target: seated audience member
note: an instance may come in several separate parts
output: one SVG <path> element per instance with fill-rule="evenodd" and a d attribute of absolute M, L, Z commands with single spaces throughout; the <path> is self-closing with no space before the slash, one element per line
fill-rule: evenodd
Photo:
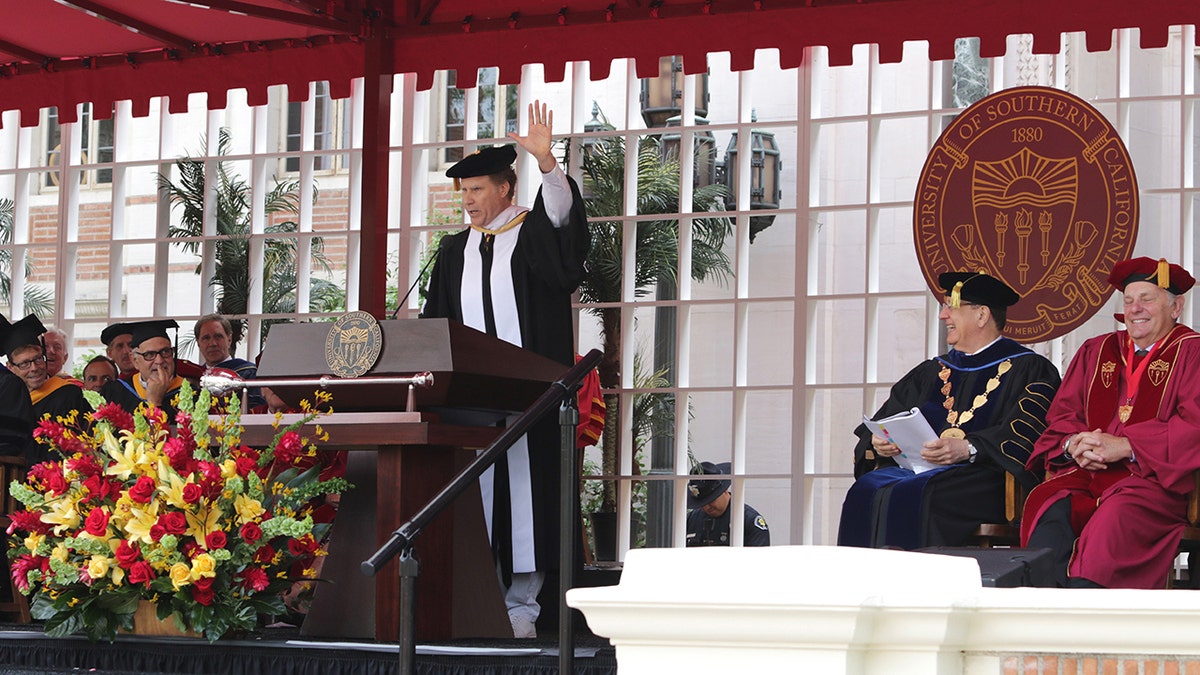
<path fill-rule="evenodd" d="M 247 360 L 231 356 L 232 345 L 232 325 L 227 318 L 219 314 L 211 314 L 200 318 L 194 325 L 194 336 L 203 358 L 206 368 L 219 368 L 232 371 L 243 380 L 253 380 L 258 372 L 255 364 Z M 264 404 L 265 400 L 260 390 L 255 387 L 248 390 L 250 409 Z"/>
<path fill-rule="evenodd" d="M 71 376 L 68 372 L 64 372 L 64 368 L 68 360 L 69 355 L 68 340 L 67 334 L 61 328 L 48 329 L 42 337 L 47 361 L 47 373 L 49 377 L 60 377 L 68 379 L 74 384 L 82 386 L 82 382 Z"/>
<path fill-rule="evenodd" d="M 137 373 L 131 380 L 117 380 L 106 384 L 99 390 L 106 400 L 117 403 L 124 409 L 132 413 L 145 403 L 152 404 L 167 413 L 169 421 L 174 418 L 179 390 L 184 379 L 176 374 L 175 348 L 167 332 L 167 328 L 178 328 L 175 320 L 154 320 L 128 324 L 132 328 L 130 344 Z"/>
<path fill-rule="evenodd" d="M 1186 520 L 1188 497 L 1200 460 L 1200 334 L 1178 322 L 1186 294 L 1196 280 L 1179 265 L 1144 257 L 1117 263 L 1107 281 L 1123 294 L 1124 314 L 1116 316 L 1128 329 L 1087 339 L 1073 358 L 1047 416 L 1048 427 L 1038 440 L 1027 465 L 1034 471 L 1049 471 L 1054 475 L 1031 492 L 1026 503 L 1022 525 L 1022 545 L 1054 550 L 1058 584 L 1070 587 L 1161 588 L 1166 584 Z"/>
<path fill-rule="evenodd" d="M 32 432 L 35 425 L 28 387 L 20 377 L 6 368 L 0 368 L 0 455 L 26 457 L 34 447 Z M 0 346 L 7 343 L 12 325 L 5 316 L 0 315 Z"/>
<path fill-rule="evenodd" d="M 115 361 L 104 355 L 98 355 L 89 360 L 83 371 L 84 379 L 84 390 L 99 391 L 106 383 L 119 379 L 119 371 Z"/>
<path fill-rule="evenodd" d="M 132 350 L 130 343 L 134 324 L 130 323 L 115 323 L 106 327 L 101 333 L 100 340 L 106 347 L 106 354 L 118 367 L 120 379 L 130 379 L 138 372 L 133 363 Z"/>
<path fill-rule="evenodd" d="M 889 397 L 872 419 L 880 419 L 917 407 L 939 437 L 924 444 L 920 457 L 938 467 L 918 474 L 898 466 L 893 458 L 901 451 L 885 438 L 874 436 L 864 424 L 857 427 L 858 444 L 855 449 L 855 482 L 848 491 L 842 510 L 838 545 L 915 549 L 930 546 L 961 546 L 982 522 L 1005 522 L 1005 473 L 1011 473 L 1024 485 L 1031 488 L 1038 479 L 1023 467 L 1038 436 L 1045 427 L 1045 415 L 1061 377 L 1050 361 L 1002 335 L 1007 309 L 1019 300 L 1018 294 L 1001 280 L 983 273 L 957 272 L 940 274 L 938 282 L 947 295 L 939 316 L 947 331 L 948 352 L 918 365 L 892 387 Z"/>
<path fill-rule="evenodd" d="M 30 314 L 10 327 L 4 345 L 4 350 L 8 360 L 8 368 L 22 379 L 27 387 L 35 422 L 47 416 L 53 420 L 64 419 L 75 416 L 77 425 L 84 422 L 83 415 L 92 410 L 84 398 L 81 387 L 63 378 L 48 377 L 47 360 L 40 338 L 46 329 L 34 314 Z M 49 451 L 39 444 L 26 453 L 30 465 L 50 459 Z"/>
<path fill-rule="evenodd" d="M 686 543 L 687 547 L 712 546 L 730 546 L 730 516 L 729 507 L 732 497 L 730 480 L 704 480 L 694 479 L 688 483 L 688 509 Z M 765 519 L 748 503 L 744 507 L 743 546 L 768 546 L 770 542 L 769 530 Z M 730 463 L 716 464 L 702 461 L 698 475 L 730 475 Z"/>

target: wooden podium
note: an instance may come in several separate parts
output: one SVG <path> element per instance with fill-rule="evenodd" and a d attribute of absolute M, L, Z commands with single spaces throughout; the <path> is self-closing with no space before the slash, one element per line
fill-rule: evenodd
<path fill-rule="evenodd" d="M 318 447 L 331 450 L 352 450 L 346 476 L 356 487 L 341 499 L 321 577 L 331 583 L 320 583 L 301 634 L 393 641 L 399 636 L 399 578 L 394 559 L 373 578 L 361 574 L 359 565 L 451 480 L 479 449 L 487 446 L 501 431 L 493 423 L 527 407 L 569 368 L 563 365 L 446 319 L 382 321 L 383 347 L 375 368 L 366 375 L 406 376 L 425 371 L 434 373 L 434 387 L 416 390 L 417 412 L 402 412 L 408 396 L 407 387 L 395 385 L 351 385 L 332 388 L 334 413 L 319 422 L 330 438 Z M 484 526 L 478 491 L 468 493 L 427 527 L 414 542 L 421 569 L 417 587 L 417 639 L 428 641 L 462 637 L 512 636 Z M 259 368 L 260 378 L 317 377 L 328 374 L 324 349 L 330 324 L 283 324 L 274 326 Z M 275 433 L 273 415 L 245 415 L 243 442 L 254 447 L 269 444 Z M 312 396 L 312 387 L 271 387 L 290 404 Z"/>

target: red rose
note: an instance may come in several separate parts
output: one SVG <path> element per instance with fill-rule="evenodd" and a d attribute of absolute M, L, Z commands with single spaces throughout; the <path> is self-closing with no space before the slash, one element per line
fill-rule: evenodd
<path fill-rule="evenodd" d="M 236 460 L 236 468 L 237 474 L 243 478 L 247 476 L 257 468 L 257 463 L 253 458 L 247 457 L 238 457 Z"/>
<path fill-rule="evenodd" d="M 201 499 L 203 492 L 201 487 L 195 483 L 188 483 L 183 486 L 182 497 L 184 502 L 188 504 L 195 504 Z"/>
<path fill-rule="evenodd" d="M 140 549 L 128 541 L 121 541 L 113 555 L 121 568 L 128 569 L 140 558 Z"/>
<path fill-rule="evenodd" d="M 154 493 L 156 486 L 154 479 L 149 476 L 141 476 L 129 490 L 129 496 L 132 501 L 139 503 L 149 503 Z"/>
<path fill-rule="evenodd" d="M 60 470 L 46 471 L 44 478 L 44 484 L 46 491 L 53 495 L 59 495 L 64 493 L 67 488 L 67 483 Z M 59 468 L 56 464 L 55 469 Z"/>
<path fill-rule="evenodd" d="M 275 551 L 268 543 L 257 550 L 254 557 L 254 562 L 261 564 L 269 564 L 275 556 Z"/>
<path fill-rule="evenodd" d="M 166 531 L 160 523 L 156 523 L 149 529 L 149 534 L 153 542 L 159 542 L 166 533 Z"/>
<path fill-rule="evenodd" d="M 160 516 L 158 522 L 164 529 L 166 533 L 176 535 L 183 534 L 187 528 L 186 517 L 182 512 L 176 511 L 171 511 Z"/>
<path fill-rule="evenodd" d="M 211 551 L 225 548 L 227 541 L 226 534 L 222 531 L 218 530 L 208 534 L 205 541 L 207 549 Z"/>
<path fill-rule="evenodd" d="M 211 606 L 214 600 L 214 592 L 212 588 L 214 578 L 206 577 L 194 581 L 191 587 L 193 598 L 197 603 L 206 606 Z"/>
<path fill-rule="evenodd" d="M 249 544 L 253 544 L 259 541 L 262 537 L 263 533 L 259 525 L 254 522 L 248 522 L 240 527 L 239 534 L 242 540 Z"/>
<path fill-rule="evenodd" d="M 317 550 L 318 545 L 314 538 L 310 535 L 305 535 L 298 539 L 288 539 L 288 546 L 289 552 L 295 557 L 304 557 L 311 554 Z"/>
<path fill-rule="evenodd" d="M 266 572 L 262 569 L 258 567 L 247 567 L 241 574 L 242 583 L 243 587 L 254 592 L 260 592 L 266 589 L 269 584 L 269 578 Z"/>
<path fill-rule="evenodd" d="M 193 559 L 197 555 L 204 552 L 204 551 L 193 539 L 189 538 L 182 544 L 182 551 L 188 559 Z"/>
<path fill-rule="evenodd" d="M 149 562 L 143 560 L 135 563 L 129 569 L 128 579 L 131 584 L 142 584 L 148 588 L 150 584 L 156 577 L 154 570 Z"/>
<path fill-rule="evenodd" d="M 89 513 L 86 519 L 84 529 L 89 534 L 96 537 L 103 537 L 106 533 L 109 520 L 109 515 L 104 509 L 98 508 L 93 508 Z"/>

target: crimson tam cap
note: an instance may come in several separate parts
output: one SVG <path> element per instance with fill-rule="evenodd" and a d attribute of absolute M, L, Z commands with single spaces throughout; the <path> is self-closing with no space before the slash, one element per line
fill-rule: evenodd
<path fill-rule="evenodd" d="M 1115 265 L 1107 280 L 1110 285 L 1123 291 L 1128 284 L 1141 281 L 1151 282 L 1175 295 L 1184 294 L 1194 286 L 1195 280 L 1189 272 L 1179 265 L 1168 262 L 1164 257 L 1157 260 L 1147 257 L 1140 257 L 1121 262 Z"/>

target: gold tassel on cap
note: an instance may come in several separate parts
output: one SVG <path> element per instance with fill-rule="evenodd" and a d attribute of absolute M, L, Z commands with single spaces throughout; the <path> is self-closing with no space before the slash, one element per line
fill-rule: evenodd
<path fill-rule="evenodd" d="M 1170 284 L 1170 265 L 1165 258 L 1160 258 L 1157 265 L 1157 286 L 1164 289 L 1169 288 Z"/>
<path fill-rule="evenodd" d="M 961 305 L 961 291 L 964 281 L 957 281 L 951 291 L 949 299 L 948 306 L 954 308 L 959 308 Z"/>

